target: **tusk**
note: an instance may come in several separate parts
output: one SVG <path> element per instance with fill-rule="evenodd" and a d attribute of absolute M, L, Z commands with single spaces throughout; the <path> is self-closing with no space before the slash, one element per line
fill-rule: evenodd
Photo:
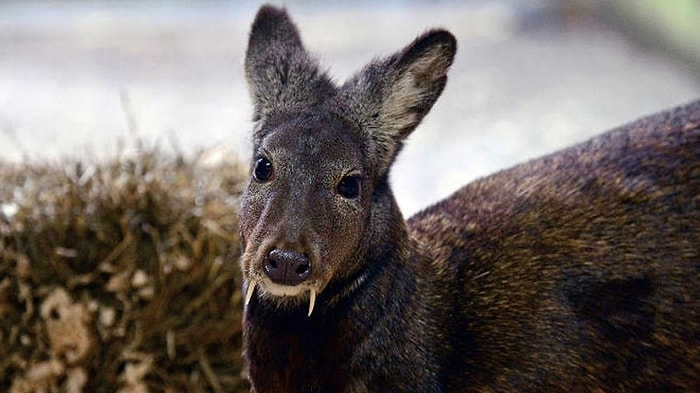
<path fill-rule="evenodd" d="M 250 280 L 248 286 L 245 298 L 244 305 L 248 305 L 254 293 L 256 282 L 252 280 Z"/>
<path fill-rule="evenodd" d="M 310 289 L 309 290 L 309 306 L 308 315 L 309 317 L 312 313 L 315 305 L 316 297 L 316 290 L 312 288 Z"/>

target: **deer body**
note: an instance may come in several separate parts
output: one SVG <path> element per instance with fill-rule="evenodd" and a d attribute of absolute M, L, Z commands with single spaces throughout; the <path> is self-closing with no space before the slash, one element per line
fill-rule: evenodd
<path fill-rule="evenodd" d="M 457 376 L 460 388 L 451 391 L 597 391 L 696 391 L 700 383 L 700 210 L 700 100 L 685 107 L 643 119 L 592 140 L 471 183 L 447 199 L 411 218 L 412 234 L 432 252 L 434 271 L 444 271 L 447 281 L 457 281 L 456 292 L 461 297 L 455 313 L 462 316 L 471 344 L 461 348 L 459 363 L 467 366 Z"/>
<path fill-rule="evenodd" d="M 306 52 L 295 27 L 284 11 L 267 5 L 260 9 L 252 28 L 245 66 L 255 108 L 254 152 L 251 179 L 243 194 L 241 207 L 242 269 L 245 282 L 244 353 L 253 392 L 450 392 L 487 391 L 694 391 L 700 387 L 700 212 L 700 101 L 644 119 L 581 144 L 476 181 L 405 222 L 389 187 L 389 169 L 406 136 L 420 123 L 442 91 L 456 48 L 454 37 L 444 30 L 429 31 L 392 56 L 374 61 L 343 85 L 335 86 Z"/>

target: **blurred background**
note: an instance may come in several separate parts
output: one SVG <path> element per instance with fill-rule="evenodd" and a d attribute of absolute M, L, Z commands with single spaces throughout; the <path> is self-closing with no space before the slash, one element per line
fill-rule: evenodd
<path fill-rule="evenodd" d="M 467 181 L 568 145 L 650 113 L 700 98 L 700 0 L 628 0 L 593 1 L 581 0 L 351 1 L 271 1 L 286 6 L 299 27 L 308 49 L 316 54 L 339 83 L 376 56 L 397 51 L 426 29 L 438 26 L 448 28 L 458 37 L 459 49 L 445 93 L 411 138 L 391 173 L 398 200 L 406 216 L 448 194 Z M 251 109 L 242 68 L 248 30 L 260 1 L 113 1 L 0 1 L 0 162 L 11 163 L 38 161 L 59 163 L 68 158 L 98 160 L 137 149 L 141 143 L 187 154 L 206 149 L 212 160 L 229 153 L 248 160 Z"/>

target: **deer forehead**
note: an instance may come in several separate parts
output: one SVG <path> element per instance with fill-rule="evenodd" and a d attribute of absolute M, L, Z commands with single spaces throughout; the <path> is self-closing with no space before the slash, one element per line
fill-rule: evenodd
<path fill-rule="evenodd" d="M 304 121 L 289 121 L 274 126 L 267 129 L 256 152 L 261 155 L 270 155 L 269 159 L 273 160 L 275 166 L 300 170 L 306 168 L 314 172 L 325 171 L 362 171 L 365 164 L 363 140 L 358 135 L 338 122 L 328 121 L 321 119 L 313 119 Z"/>

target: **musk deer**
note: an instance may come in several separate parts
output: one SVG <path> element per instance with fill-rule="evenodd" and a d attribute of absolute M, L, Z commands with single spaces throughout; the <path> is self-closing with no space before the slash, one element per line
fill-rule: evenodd
<path fill-rule="evenodd" d="M 391 192 L 389 170 L 406 137 L 413 131 L 441 94 L 456 50 L 456 40 L 447 30 L 430 30 L 393 55 L 375 60 L 340 86 L 333 82 L 303 47 L 298 30 L 283 9 L 263 5 L 253 21 L 244 68 L 254 104 L 253 155 L 250 180 L 243 194 L 240 214 L 245 302 L 244 323 L 244 356 L 253 392 L 490 392 L 500 391 L 593 392 L 700 391 L 700 101 L 637 121 L 570 148 L 480 179 L 405 221 Z"/>

